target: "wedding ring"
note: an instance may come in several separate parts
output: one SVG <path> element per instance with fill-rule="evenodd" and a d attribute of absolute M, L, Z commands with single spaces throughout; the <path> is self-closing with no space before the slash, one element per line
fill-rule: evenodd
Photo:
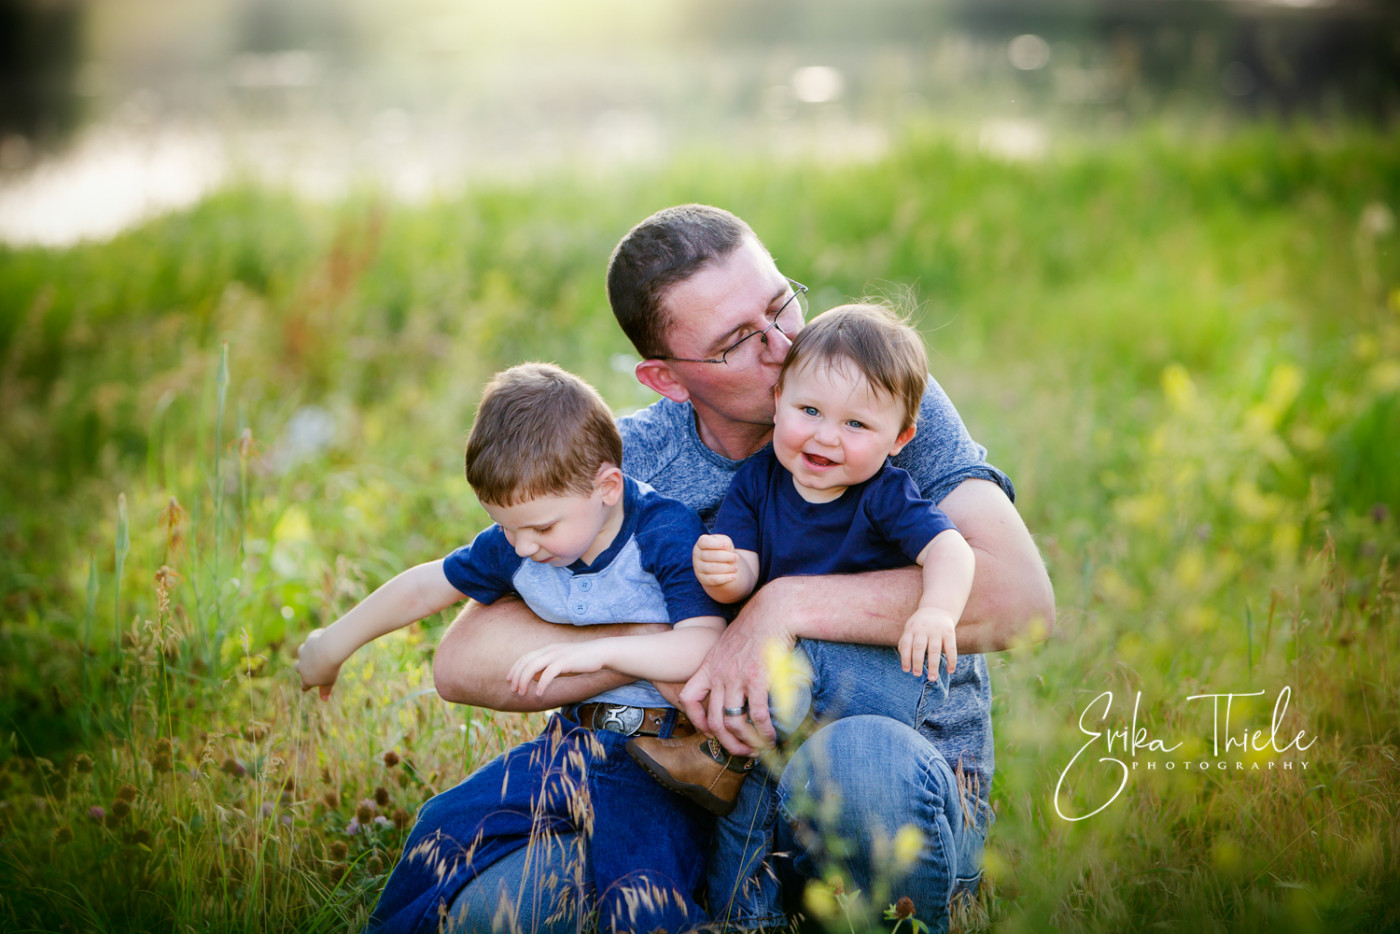
<path fill-rule="evenodd" d="M 747 711 L 747 704 L 743 706 L 737 707 L 723 707 L 722 712 L 725 717 L 735 717 L 744 715 Z"/>

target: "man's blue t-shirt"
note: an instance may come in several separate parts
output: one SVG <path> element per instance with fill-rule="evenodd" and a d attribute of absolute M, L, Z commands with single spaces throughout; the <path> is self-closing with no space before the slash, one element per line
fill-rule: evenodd
<path fill-rule="evenodd" d="M 622 622 L 671 623 L 702 616 L 728 616 L 728 610 L 710 598 L 694 577 L 691 554 L 695 541 L 705 531 L 696 514 L 687 506 L 629 478 L 624 478 L 624 522 L 609 547 L 589 565 L 580 560 L 567 567 L 556 567 L 518 556 L 498 525 L 493 525 L 443 560 L 443 570 L 452 587 L 486 605 L 508 594 L 518 594 L 537 616 L 549 622 L 582 626 Z M 648 707 L 671 707 L 649 682 L 637 681 L 590 699 L 596 701 Z"/>
<path fill-rule="evenodd" d="M 782 576 L 839 574 L 888 569 L 916 564 L 918 556 L 936 535 L 955 528 L 948 516 L 922 497 L 907 472 L 886 462 L 872 478 L 847 488 L 838 499 L 823 503 L 807 502 L 796 490 L 792 475 L 779 461 L 769 446 L 746 460 L 736 473 L 718 514 L 712 531 L 730 536 L 736 548 L 757 553 L 759 561 L 758 585 Z"/>

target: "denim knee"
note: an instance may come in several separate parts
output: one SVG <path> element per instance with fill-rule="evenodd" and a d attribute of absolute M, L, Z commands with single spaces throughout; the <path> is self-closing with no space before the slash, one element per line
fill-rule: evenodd
<path fill-rule="evenodd" d="M 812 714 L 823 720 L 870 715 L 883 716 L 916 729 L 946 702 L 948 690 L 947 662 L 940 658 L 933 676 L 914 675 L 902 670 L 898 651 L 890 647 L 802 639 L 798 645 L 810 661 L 812 672 L 811 699 Z"/>
<path fill-rule="evenodd" d="M 969 835 L 981 836 L 985 831 L 964 807 L 956 777 L 940 753 L 912 728 L 881 716 L 858 716 L 827 725 L 798 750 L 781 778 L 778 794 L 785 820 L 779 822 L 777 845 L 796 847 L 795 870 L 806 878 L 819 878 L 831 871 L 848 873 L 854 885 L 866 893 L 871 904 L 880 905 L 907 895 L 915 901 L 920 917 L 936 927 L 939 916 L 946 920 L 946 908 L 956 882 L 970 871 L 963 863 L 968 855 L 981 852 Z"/>
<path fill-rule="evenodd" d="M 573 833 L 542 840 L 503 857 L 482 872 L 461 890 L 449 909 L 444 929 L 449 932 L 493 932 L 528 931 L 534 934 L 568 934 L 579 929 L 579 915 L 592 911 L 584 881 L 577 870 L 584 853 L 583 839 Z"/>

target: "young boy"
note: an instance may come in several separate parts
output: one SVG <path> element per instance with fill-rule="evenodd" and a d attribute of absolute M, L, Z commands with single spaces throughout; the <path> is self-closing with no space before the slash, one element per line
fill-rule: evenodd
<path fill-rule="evenodd" d="M 692 553 L 696 575 L 708 594 L 725 604 L 744 600 L 761 584 L 781 576 L 850 573 L 919 564 L 923 569 L 923 595 L 898 644 L 903 669 L 918 677 L 939 677 L 939 653 L 947 656 L 943 682 L 956 665 L 955 627 L 970 593 L 974 569 L 973 551 L 943 512 L 920 496 L 910 476 L 887 461 L 914 437 L 917 413 L 927 380 L 927 357 L 917 332 L 884 307 L 852 304 L 826 312 L 796 335 L 778 377 L 772 446 L 753 455 L 736 474 L 716 518 L 714 533 L 700 536 Z M 753 760 L 728 756 L 715 740 L 699 735 L 685 739 L 638 738 L 628 743 L 628 752 L 663 784 L 718 814 L 729 813 Z M 811 710 L 818 716 L 832 709 L 817 684 Z M 726 716 L 743 716 L 743 711 L 725 709 Z"/>
<path fill-rule="evenodd" d="M 466 449 L 466 477 L 494 524 L 448 557 L 402 572 L 329 627 L 312 632 L 299 650 L 296 666 L 306 690 L 318 685 L 326 698 L 344 661 L 364 643 L 471 597 L 485 604 L 516 593 L 543 619 L 580 626 L 621 621 L 673 623 L 666 632 L 554 644 L 524 656 L 509 673 L 513 689 L 523 694 L 537 678 L 539 695 L 556 676 L 609 669 L 641 679 L 683 681 L 692 675 L 724 626 L 723 611 L 701 588 L 691 571 L 691 543 L 705 530 L 694 512 L 621 474 L 622 443 L 612 415 L 599 395 L 580 379 L 550 364 L 520 364 L 495 376 L 484 392 Z M 471 797 L 453 796 L 453 813 L 419 820 L 369 924 L 372 931 L 436 930 L 440 915 L 465 885 L 506 854 L 572 830 L 587 838 L 585 898 L 597 900 L 600 930 L 687 930 L 705 920 L 693 897 L 701 880 L 709 825 L 705 815 L 655 784 L 621 752 L 627 735 L 677 736 L 694 730 L 648 681 L 640 680 L 564 709 L 537 739 L 511 750 L 467 778 Z"/>

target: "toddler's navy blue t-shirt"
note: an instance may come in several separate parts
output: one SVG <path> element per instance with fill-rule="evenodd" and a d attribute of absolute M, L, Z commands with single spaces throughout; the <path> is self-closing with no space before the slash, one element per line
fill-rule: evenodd
<path fill-rule="evenodd" d="M 748 459 L 737 471 L 717 516 L 713 531 L 730 536 L 736 548 L 759 554 L 759 585 L 782 576 L 842 574 L 904 567 L 917 563 L 917 557 L 938 533 L 956 528 L 946 514 L 921 496 L 908 472 L 887 463 L 868 481 L 848 488 L 838 499 L 825 503 L 811 503 L 800 497 L 791 475 L 768 447 Z"/>

